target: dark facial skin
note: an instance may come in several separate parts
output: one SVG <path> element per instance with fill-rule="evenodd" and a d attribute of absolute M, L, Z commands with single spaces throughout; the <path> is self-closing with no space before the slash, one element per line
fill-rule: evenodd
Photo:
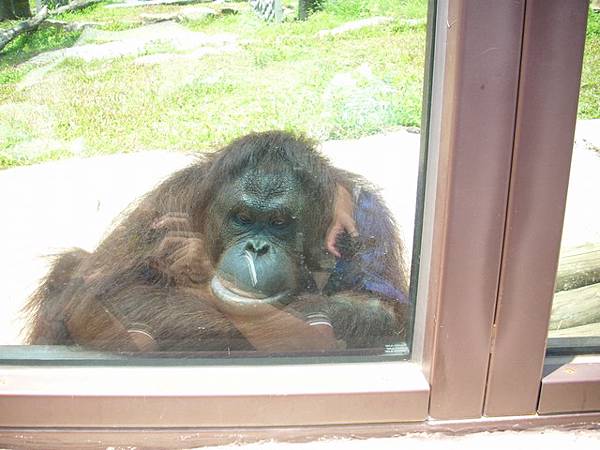
<path fill-rule="evenodd" d="M 299 218 L 303 217 L 304 207 L 299 182 L 288 172 L 259 173 L 253 171 L 245 174 L 232 186 L 226 189 L 215 203 L 215 209 L 225 211 L 220 229 L 220 239 L 224 250 L 219 259 L 212 290 L 222 301 L 245 300 L 271 303 L 277 301 L 284 302 L 286 297 L 296 289 L 303 274 L 299 273 L 302 268 L 301 260 L 303 234 L 299 233 Z"/>

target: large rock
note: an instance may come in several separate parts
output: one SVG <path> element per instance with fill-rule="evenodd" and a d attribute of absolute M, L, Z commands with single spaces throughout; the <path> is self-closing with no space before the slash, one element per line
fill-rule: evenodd
<path fill-rule="evenodd" d="M 109 9 L 120 8 L 125 8 L 140 7 L 160 5 L 185 5 L 199 3 L 209 3 L 214 0 L 127 0 L 119 3 L 111 3 L 104 6 L 104 7 Z"/>
<path fill-rule="evenodd" d="M 185 27 L 173 22 L 163 22 L 123 31 L 107 31 L 89 28 L 85 29 L 75 46 L 49 52 L 43 53 L 29 60 L 28 64 L 43 64 L 54 63 L 67 57 L 74 57 L 89 61 L 135 55 L 146 51 L 148 46 L 159 43 L 171 46 L 173 50 L 182 52 L 195 50 L 204 47 L 218 48 L 235 44 L 237 37 L 230 33 L 222 33 L 214 35 L 191 31 Z"/>

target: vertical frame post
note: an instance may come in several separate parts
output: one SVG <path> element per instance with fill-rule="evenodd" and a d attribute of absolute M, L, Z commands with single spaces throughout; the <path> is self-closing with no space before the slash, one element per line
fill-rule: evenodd
<path fill-rule="evenodd" d="M 430 152 L 437 157 L 437 186 L 435 195 L 431 247 L 421 269 L 429 271 L 427 288 L 428 306 L 423 354 L 423 364 L 431 384 L 430 416 L 437 419 L 481 417 L 483 407 L 494 312 L 501 258 L 515 119 L 524 1 L 500 2 L 493 0 L 455 0 L 439 2 L 437 17 L 447 19 L 439 20 L 436 46 L 445 47 L 443 58 L 445 62 L 442 77 L 434 78 L 433 109 L 442 108 L 436 130 L 433 118 L 430 137 L 437 136 L 438 141 L 430 140 Z M 440 56 L 436 47 L 436 60 Z"/>
<path fill-rule="evenodd" d="M 491 357 L 485 414 L 493 416 L 534 414 L 536 411 L 558 260 L 575 127 L 588 6 L 588 0 L 527 0 L 526 7 L 514 150 L 505 239 L 495 327 L 496 335 Z"/>

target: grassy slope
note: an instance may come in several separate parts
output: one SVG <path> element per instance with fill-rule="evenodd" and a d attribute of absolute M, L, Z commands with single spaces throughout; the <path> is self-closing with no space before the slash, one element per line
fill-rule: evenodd
<path fill-rule="evenodd" d="M 588 21 L 582 76 L 579 105 L 578 117 L 582 119 L 596 119 L 600 118 L 600 13 L 595 13 L 590 11 Z"/>
<path fill-rule="evenodd" d="M 233 137 L 252 130 L 283 128 L 306 131 L 320 138 L 360 136 L 398 125 L 415 125 L 419 122 L 425 27 L 410 29 L 392 25 L 354 32 L 340 38 L 318 39 L 315 32 L 361 17 L 387 13 L 399 17 L 423 17 L 425 13 L 422 0 L 394 1 L 381 0 L 369 2 L 347 0 L 331 3 L 308 21 L 266 25 L 250 12 L 184 24 L 191 29 L 208 33 L 231 32 L 251 42 L 241 52 L 161 65 L 134 65 L 131 57 L 88 64 L 76 59 L 66 60 L 46 74 L 43 82 L 18 90 L 17 83 L 33 68 L 19 63 L 44 50 L 71 45 L 78 35 L 49 28 L 21 38 L 8 47 L 0 65 L 0 131 L 5 136 L 0 142 L 0 164 L 8 166 L 68 156 L 72 150 L 66 147 L 28 154 L 17 144 L 49 135 L 59 142 L 83 141 L 84 154 L 106 153 L 147 148 L 164 148 L 202 151 L 219 145 Z M 115 30 L 137 25 L 139 13 L 172 11 L 174 7 L 110 10 L 97 6 L 84 11 L 63 16 L 63 20 L 98 21 L 105 23 L 104 28 Z M 349 92 L 342 88 L 331 88 L 330 84 L 335 74 L 349 71 L 360 86 Z M 373 77 L 359 75 L 356 68 L 367 63 Z M 20 114 L 18 105 L 26 106 Z"/>
<path fill-rule="evenodd" d="M 15 40 L 0 57 L 0 168 L 69 156 L 76 150 L 86 154 L 107 153 L 152 148 L 206 151 L 250 130 L 282 128 L 304 131 L 321 139 L 356 137 L 371 134 L 400 125 L 419 125 L 422 86 L 425 27 L 409 28 L 394 24 L 352 32 L 336 38 L 317 39 L 316 32 L 362 17 L 389 15 L 399 18 L 425 17 L 425 1 L 421 0 L 330 0 L 322 11 L 312 15 L 308 21 L 266 25 L 247 10 L 241 14 L 185 23 L 189 29 L 208 33 L 230 32 L 249 42 L 241 52 L 159 65 L 134 65 L 132 57 L 91 63 L 71 59 L 50 70 L 43 82 L 18 90 L 17 83 L 34 68 L 21 62 L 42 51 L 71 45 L 80 34 L 46 28 Z M 600 118 L 600 14 L 590 14 L 579 114 L 582 118 Z M 176 10 L 173 6 L 144 8 L 106 9 L 99 5 L 83 11 L 62 16 L 62 20 L 102 22 L 105 29 L 117 30 L 138 26 L 140 12 L 166 12 Z M 33 151 L 22 143 L 49 137 L 58 143 Z M 335 82 L 345 72 L 358 84 L 348 89 Z"/>

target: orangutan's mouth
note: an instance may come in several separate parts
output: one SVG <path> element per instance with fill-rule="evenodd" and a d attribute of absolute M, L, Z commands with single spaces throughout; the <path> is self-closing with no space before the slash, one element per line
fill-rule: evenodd
<path fill-rule="evenodd" d="M 266 296 L 256 293 L 245 291 L 239 288 L 232 283 L 222 279 L 217 276 L 214 276 L 211 282 L 211 288 L 214 294 L 221 300 L 228 303 L 241 306 L 256 306 L 268 304 L 273 305 L 279 303 L 289 295 L 290 291 L 284 291 L 272 296 Z"/>

